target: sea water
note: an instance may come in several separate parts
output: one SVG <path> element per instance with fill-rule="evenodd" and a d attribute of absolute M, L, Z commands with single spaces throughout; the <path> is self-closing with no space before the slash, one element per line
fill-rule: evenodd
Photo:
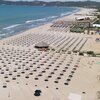
<path fill-rule="evenodd" d="M 0 38 L 3 38 L 16 34 L 31 28 L 39 26 L 54 20 L 61 17 L 71 14 L 78 11 L 79 10 L 78 8 L 70 7 L 54 7 L 38 6 L 26 6 L 10 5 L 0 5 Z"/>

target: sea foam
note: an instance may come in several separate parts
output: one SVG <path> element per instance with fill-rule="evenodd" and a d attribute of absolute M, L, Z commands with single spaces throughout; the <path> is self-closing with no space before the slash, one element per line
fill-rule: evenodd
<path fill-rule="evenodd" d="M 9 30 L 10 29 L 18 26 L 22 24 L 16 24 L 14 25 L 13 25 L 3 28 L 5 30 Z"/>

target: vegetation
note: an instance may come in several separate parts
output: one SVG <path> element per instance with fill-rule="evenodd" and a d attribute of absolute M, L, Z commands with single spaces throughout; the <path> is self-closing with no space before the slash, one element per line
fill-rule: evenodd
<path fill-rule="evenodd" d="M 85 51 L 83 52 L 79 52 L 80 57 L 81 56 L 84 56 L 84 54 L 87 54 L 87 56 L 96 57 L 98 56 L 98 58 L 100 54 L 97 54 L 92 51 Z"/>
<path fill-rule="evenodd" d="M 89 56 L 96 57 L 96 54 L 92 51 L 87 51 L 87 53 Z"/>
<path fill-rule="evenodd" d="M 69 30 L 72 32 L 81 33 L 85 32 L 84 31 L 83 27 L 74 27 Z"/>
<path fill-rule="evenodd" d="M 84 56 L 84 53 L 83 52 L 79 52 L 79 55 Z"/>
<path fill-rule="evenodd" d="M 91 55 L 95 53 L 92 51 L 87 51 L 87 54 Z"/>
<path fill-rule="evenodd" d="M 32 6 L 37 5 L 41 6 L 39 5 L 44 6 L 42 5 L 49 6 L 64 6 L 73 7 L 71 6 L 76 7 L 87 7 L 91 8 L 89 7 L 96 8 L 100 9 L 100 3 L 99 2 L 91 1 L 83 1 L 73 2 L 75 1 L 61 2 L 57 1 L 53 2 L 48 2 L 38 1 L 34 0 L 36 1 L 27 2 L 29 1 L 15 1 L 17 2 L 13 1 L 10 1 L 0 0 L 0 4 L 5 4 L 10 5 L 14 4 L 12 5 L 31 5 Z"/>
<path fill-rule="evenodd" d="M 97 16 L 97 20 L 93 23 L 96 24 L 100 24 L 100 14 L 95 15 Z M 99 10 L 99 12 L 100 12 L 100 11 Z"/>

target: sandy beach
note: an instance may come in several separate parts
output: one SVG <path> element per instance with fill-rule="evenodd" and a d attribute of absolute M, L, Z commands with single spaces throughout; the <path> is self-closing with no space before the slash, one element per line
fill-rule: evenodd
<path fill-rule="evenodd" d="M 95 41 L 96 38 L 100 38 L 100 35 L 97 34 L 93 35 L 83 34 L 77 33 L 73 33 L 69 31 L 69 27 L 70 23 L 74 22 L 76 18 L 81 17 L 93 17 L 91 14 L 97 9 L 90 9 L 80 8 L 81 9 L 80 11 L 56 20 L 47 24 L 34 28 L 13 36 L 0 40 L 0 94 L 0 100 L 54 100 L 100 100 L 100 59 L 99 57 L 95 57 L 81 56 L 77 53 L 72 52 L 75 51 L 93 51 L 96 53 L 100 53 L 100 44 Z M 49 44 L 50 49 L 46 51 L 40 51 L 36 48 L 34 47 L 37 43 L 45 41 L 48 45 Z M 57 21 L 65 21 L 69 22 L 69 23 L 65 25 L 67 26 L 60 29 L 51 27 L 52 24 Z M 41 91 L 39 96 L 35 96 L 36 92 L 34 91 L 39 90 Z"/>

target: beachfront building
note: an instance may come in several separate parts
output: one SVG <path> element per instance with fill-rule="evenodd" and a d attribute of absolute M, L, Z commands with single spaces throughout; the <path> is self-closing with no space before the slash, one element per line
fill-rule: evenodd
<path fill-rule="evenodd" d="M 75 18 L 76 23 L 74 27 L 72 27 L 70 31 L 73 32 L 80 33 L 84 33 L 85 29 L 90 27 L 90 24 L 91 22 L 89 17 L 77 17 L 79 18 Z"/>
<path fill-rule="evenodd" d="M 86 27 L 90 27 L 90 25 L 91 21 L 89 17 L 85 17 L 81 18 L 76 18 L 76 21 L 78 26 L 86 28 Z"/>
<path fill-rule="evenodd" d="M 93 24 L 93 27 L 98 28 L 100 28 L 100 24 Z"/>
<path fill-rule="evenodd" d="M 98 33 L 100 36 L 100 24 L 93 24 L 92 26 L 94 29 L 97 35 Z"/>
<path fill-rule="evenodd" d="M 95 34 L 95 33 L 92 29 L 91 31 L 92 23 L 94 23 L 96 19 L 93 17 L 77 17 L 76 19 L 75 17 L 76 23 L 76 24 L 72 29 L 71 27 L 71 32 L 81 33 L 88 34 Z"/>

